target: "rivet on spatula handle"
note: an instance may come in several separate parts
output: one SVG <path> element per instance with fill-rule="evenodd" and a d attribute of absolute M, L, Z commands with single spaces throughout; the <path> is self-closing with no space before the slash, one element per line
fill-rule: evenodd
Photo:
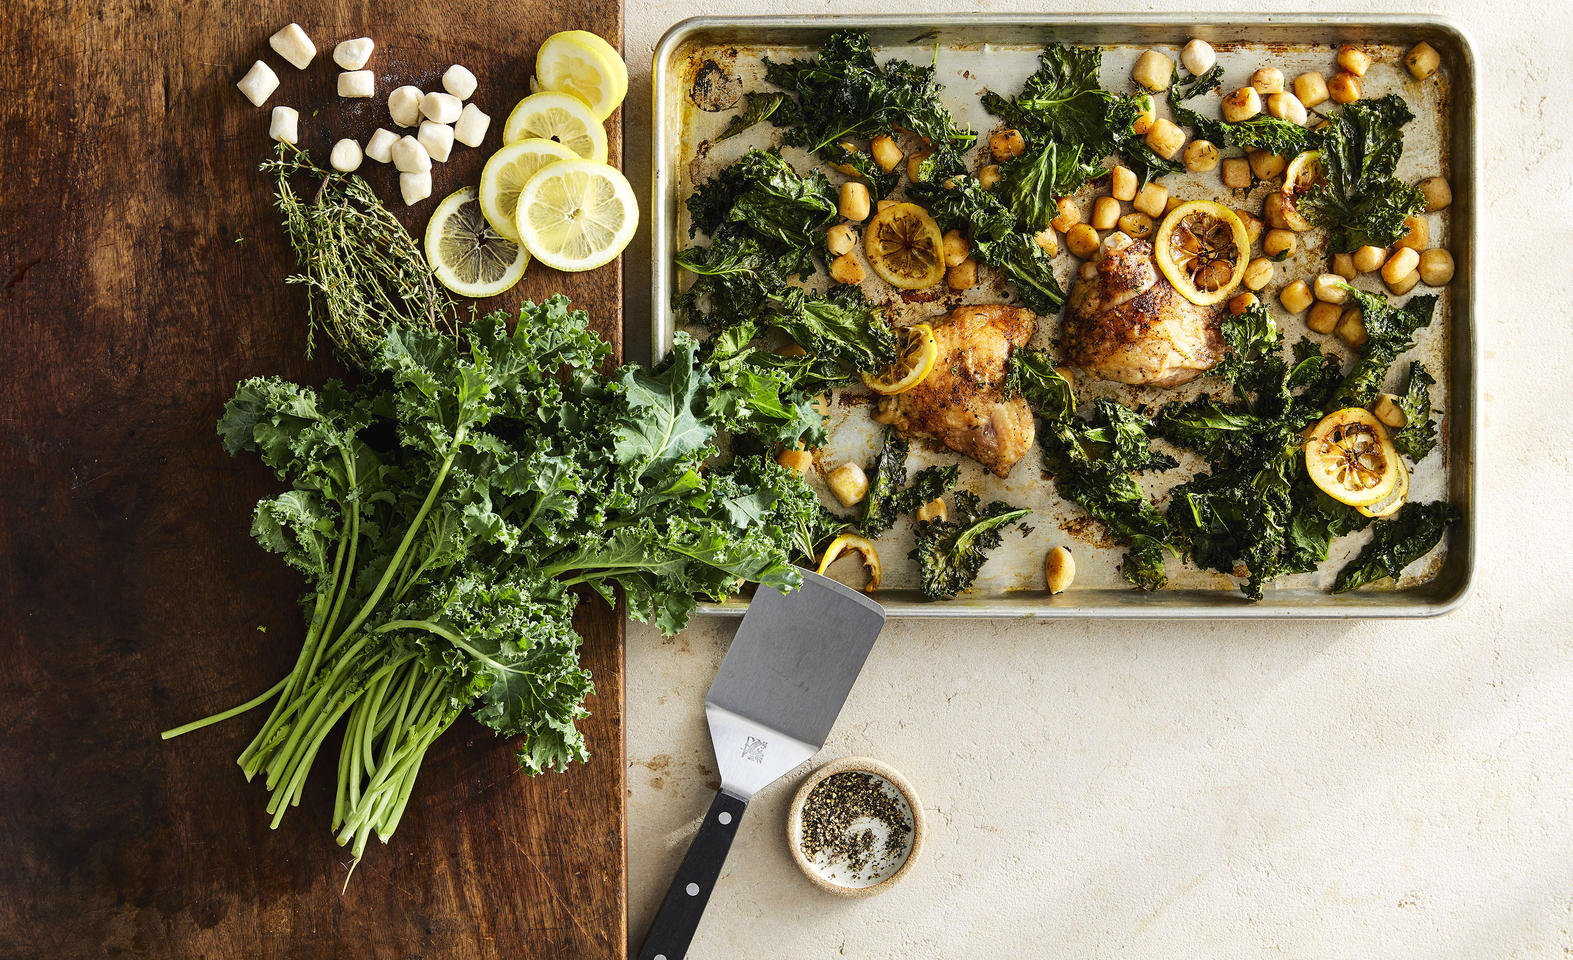
<path fill-rule="evenodd" d="M 714 800 L 682 863 L 640 951 L 637 960 L 681 960 L 688 950 L 730 849 L 747 802 L 723 792 Z"/>

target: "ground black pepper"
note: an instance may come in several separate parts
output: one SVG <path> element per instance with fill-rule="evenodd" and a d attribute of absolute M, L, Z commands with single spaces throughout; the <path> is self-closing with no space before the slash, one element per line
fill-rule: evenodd
<path fill-rule="evenodd" d="M 823 851 L 832 862 L 842 863 L 852 871 L 851 880 L 870 879 L 899 864 L 908 849 L 907 839 L 913 830 L 910 809 L 886 793 L 883 780 L 864 772 L 844 771 L 830 776 L 815 786 L 804 803 L 801 814 L 801 845 L 803 853 L 811 860 Z M 884 826 L 887 833 L 877 852 L 875 831 L 867 825 L 857 828 L 858 821 L 871 820 Z"/>

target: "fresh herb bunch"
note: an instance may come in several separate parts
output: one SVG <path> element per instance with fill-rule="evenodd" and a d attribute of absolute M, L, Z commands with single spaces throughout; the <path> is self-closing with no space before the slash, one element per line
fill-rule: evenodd
<path fill-rule="evenodd" d="M 276 178 L 276 204 L 281 211 L 301 273 L 287 277 L 286 282 L 304 284 L 308 289 L 307 357 L 311 357 L 318 328 L 329 337 L 343 360 L 363 369 L 373 363 L 385 333 L 395 325 L 451 332 L 455 331 L 455 305 L 426 262 L 419 246 L 360 176 L 316 167 L 307 153 L 281 141 L 275 158 L 264 162 L 260 168 Z M 310 202 L 297 194 L 291 180 L 304 175 L 315 186 Z"/>
<path fill-rule="evenodd" d="M 1403 149 L 1403 126 L 1414 118 L 1403 98 L 1393 93 L 1377 100 L 1350 103 L 1330 118 L 1329 126 L 1314 135 L 1327 182 L 1312 188 L 1296 204 L 1311 224 L 1329 229 L 1329 249 L 1335 253 L 1351 252 L 1365 245 L 1387 247 L 1404 234 L 1406 218 L 1425 209 L 1425 199 L 1417 188 L 1394 177 Z"/>
<path fill-rule="evenodd" d="M 988 551 L 998 548 L 1002 542 L 1001 530 L 1030 513 L 1030 509 L 1013 507 L 1001 501 L 994 501 L 986 507 L 980 507 L 980 497 L 968 491 L 959 491 L 954 494 L 955 518 L 950 520 L 938 519 L 919 521 L 915 529 L 916 544 L 908 556 L 919 563 L 922 593 L 930 600 L 951 599 L 972 586 L 988 556 Z"/>
<path fill-rule="evenodd" d="M 868 139 L 899 126 L 928 140 L 933 152 L 920 163 L 920 181 L 937 182 L 965 171 L 962 156 L 976 142 L 975 132 L 958 126 L 939 100 L 935 65 L 920 66 L 896 59 L 881 65 L 875 59 L 866 31 L 843 30 L 830 34 L 815 58 L 782 63 L 765 60 L 767 82 L 797 95 L 797 111 L 771 113 L 770 122 L 786 129 L 785 143 L 802 148 L 831 164 L 849 164 L 872 185 L 877 198 L 885 196 L 897 183 L 897 174 L 881 171 L 867 152 L 850 154 L 839 145 L 846 139 Z"/>
<path fill-rule="evenodd" d="M 785 437 L 821 425 L 818 416 L 780 395 L 782 383 L 749 367 L 745 348 L 719 358 L 681 335 L 668 361 L 652 371 L 629 364 L 612 378 L 599 373 L 609 349 L 561 296 L 523 307 L 511 334 L 501 313 L 469 325 L 466 348 L 431 330 L 392 327 L 386 332 L 361 384 L 351 391 L 333 380 L 319 390 L 265 377 L 243 382 L 218 425 L 227 450 L 256 452 L 292 489 L 258 504 L 252 529 L 258 541 L 308 578 L 307 635 L 293 672 L 249 704 L 165 734 L 175 736 L 273 700 L 273 713 L 239 760 L 248 777 L 266 772 L 274 825 L 299 798 L 316 755 L 334 728 L 344 728 L 333 829 L 359 859 L 372 832 L 386 840 L 398 823 L 427 747 L 466 709 L 503 735 L 523 737 L 518 762 L 531 774 L 586 758 L 576 723 L 592 681 L 579 663 L 572 586 L 583 583 L 611 602 L 615 586 L 626 592 L 632 617 L 651 620 L 668 636 L 682 629 L 700 597 L 724 598 L 746 580 L 790 589 L 801 579 L 789 556 L 813 493 L 799 477 L 762 456 L 736 452 L 727 469 L 705 470 L 723 430 L 744 426 Z"/>

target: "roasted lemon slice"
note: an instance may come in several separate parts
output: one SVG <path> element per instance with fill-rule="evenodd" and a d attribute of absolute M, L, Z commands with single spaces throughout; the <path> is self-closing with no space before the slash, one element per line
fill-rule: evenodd
<path fill-rule="evenodd" d="M 837 537 L 826 549 L 815 573 L 824 575 L 831 564 L 845 552 L 849 550 L 862 554 L 864 565 L 870 570 L 870 578 L 863 591 L 871 593 L 877 590 L 881 582 L 882 574 L 879 557 L 873 544 L 864 537 L 853 534 L 844 534 Z"/>
<path fill-rule="evenodd" d="M 1318 422 L 1305 446 L 1306 465 L 1309 475 L 1319 488 L 1340 502 L 1356 507 L 1369 506 L 1383 501 L 1397 485 L 1403 467 L 1384 426 L 1368 411 L 1362 408 L 1346 408 L 1331 413 Z"/>
<path fill-rule="evenodd" d="M 875 273 L 892 286 L 905 290 L 925 289 L 941 281 L 945 275 L 942 234 L 935 220 L 922 208 L 912 203 L 904 202 L 890 205 L 875 216 L 865 231 L 865 252 Z"/>
<path fill-rule="evenodd" d="M 909 391 L 924 381 L 933 369 L 937 356 L 937 343 L 931 325 L 920 323 L 898 329 L 899 344 L 896 361 L 882 370 L 862 373 L 863 382 L 872 390 L 883 395 L 895 395 Z"/>
<path fill-rule="evenodd" d="M 1193 303 L 1205 306 L 1224 301 L 1240 283 L 1249 259 L 1249 239 L 1243 223 L 1234 212 L 1216 202 L 1198 200 L 1181 204 L 1165 217 L 1154 239 L 1155 257 L 1160 270 L 1180 294 Z"/>
<path fill-rule="evenodd" d="M 1316 185 L 1327 182 L 1319 151 L 1307 151 L 1298 155 L 1286 169 L 1285 182 L 1281 190 L 1283 218 L 1295 232 L 1305 232 L 1313 226 L 1296 208 L 1297 200 Z"/>
<path fill-rule="evenodd" d="M 1398 479 L 1393 488 L 1383 500 L 1369 506 L 1360 506 L 1356 508 L 1363 515 L 1374 518 L 1384 518 L 1396 513 L 1406 502 L 1410 484 L 1410 477 L 1408 469 L 1399 458 L 1397 462 Z"/>

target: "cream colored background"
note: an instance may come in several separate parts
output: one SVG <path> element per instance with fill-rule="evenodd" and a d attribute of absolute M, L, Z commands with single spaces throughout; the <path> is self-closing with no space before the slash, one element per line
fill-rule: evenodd
<path fill-rule="evenodd" d="M 1567 411 L 1573 260 L 1573 90 L 1565 0 L 1348 6 L 1352 12 L 1447 12 L 1474 36 L 1480 57 L 1483 176 L 1480 326 L 1484 410 L 1479 591 L 1463 611 L 1441 620 L 1393 623 L 1046 623 L 969 621 L 889 623 L 817 762 L 762 792 L 751 806 L 690 955 L 695 958 L 1116 957 L 1464 958 L 1573 956 L 1573 629 L 1568 624 L 1573 528 L 1567 505 L 1573 464 L 1573 419 Z M 672 642 L 633 622 L 628 635 L 630 953 L 635 952 L 718 781 L 702 713 L 702 700 L 736 624 L 703 617 Z M 876 756 L 903 771 L 923 796 L 932 831 L 921 863 L 899 888 L 865 901 L 845 901 L 819 892 L 794 868 L 784 843 L 784 816 L 794 786 L 817 764 L 848 753 Z M 649 65 L 655 44 L 670 25 L 695 14 L 899 12 L 874 3 L 691 4 L 661 0 L 628 4 L 626 46 L 632 77 L 626 123 L 629 175 L 641 184 L 649 177 Z M 648 355 L 649 264 L 627 258 L 629 358 Z M 903 4 L 901 11 L 1115 10 L 1090 4 Z M 1276 9 L 1246 2 L 1189 9 Z"/>

